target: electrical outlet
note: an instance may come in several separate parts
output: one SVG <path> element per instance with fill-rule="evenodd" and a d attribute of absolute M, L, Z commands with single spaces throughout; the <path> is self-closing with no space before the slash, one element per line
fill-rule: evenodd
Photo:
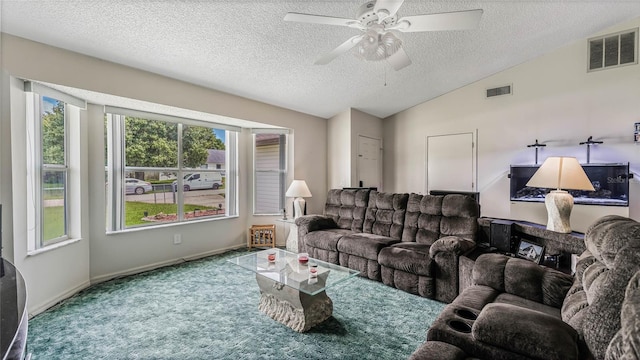
<path fill-rule="evenodd" d="M 182 243 L 182 241 L 181 234 L 174 234 L 173 241 L 174 245 L 178 245 Z"/>

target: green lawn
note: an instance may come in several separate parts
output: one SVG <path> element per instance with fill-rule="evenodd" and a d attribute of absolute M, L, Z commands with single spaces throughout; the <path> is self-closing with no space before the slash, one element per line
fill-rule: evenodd
<path fill-rule="evenodd" d="M 43 217 L 44 215 L 43 238 L 45 242 L 49 240 L 57 238 L 62 236 L 65 234 L 64 223 L 64 206 L 58 206 L 56 207 L 45 207 Z"/>
<path fill-rule="evenodd" d="M 127 227 L 152 223 L 152 222 L 142 220 L 145 210 L 150 215 L 155 215 L 160 213 L 169 214 L 176 214 L 177 205 L 173 204 L 153 204 L 141 202 L 126 202 L 125 208 L 126 214 L 126 218 L 125 223 Z M 54 239 L 64 235 L 65 231 L 64 226 L 64 207 L 60 206 L 54 207 L 44 207 L 44 224 L 43 229 L 44 241 Z M 185 213 L 200 210 L 215 209 L 212 207 L 192 205 L 185 204 L 184 209 Z"/>
<path fill-rule="evenodd" d="M 177 210 L 177 204 L 154 204 L 142 202 L 133 202 L 127 201 L 125 205 L 125 211 L 126 215 L 125 224 L 127 227 L 144 224 L 148 224 L 152 222 L 142 220 L 145 211 L 151 216 L 161 213 L 166 214 L 176 214 Z M 192 205 L 184 204 L 184 212 L 191 212 L 197 209 L 201 210 L 212 209 L 212 207 Z"/>

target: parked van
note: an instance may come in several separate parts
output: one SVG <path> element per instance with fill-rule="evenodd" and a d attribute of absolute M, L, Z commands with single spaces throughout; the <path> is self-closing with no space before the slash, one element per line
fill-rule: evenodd
<path fill-rule="evenodd" d="M 221 173 L 215 172 L 207 172 L 205 173 L 198 173 L 186 174 L 183 179 L 183 185 L 184 191 L 196 190 L 201 189 L 217 189 L 223 186 Z M 177 186 L 177 181 L 173 182 L 174 190 Z"/>

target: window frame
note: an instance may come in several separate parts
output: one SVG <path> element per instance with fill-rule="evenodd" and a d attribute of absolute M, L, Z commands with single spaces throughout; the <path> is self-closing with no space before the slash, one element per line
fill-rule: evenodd
<path fill-rule="evenodd" d="M 166 226 L 173 226 L 198 221 L 207 221 L 238 217 L 238 198 L 236 182 L 237 170 L 237 135 L 240 129 L 232 126 L 221 124 L 135 110 L 106 106 L 105 111 L 105 117 L 107 133 L 107 162 L 105 169 L 107 182 L 106 205 L 106 232 L 111 233 L 142 229 L 148 229 Z M 136 226 L 126 226 L 126 174 L 134 171 L 147 172 L 172 172 L 176 174 L 176 220 L 160 222 L 156 224 L 143 224 Z M 160 168 L 152 167 L 126 166 L 126 152 L 125 123 L 128 116 L 140 118 L 150 121 L 158 121 L 177 125 L 177 165 L 173 167 Z M 201 173 L 222 173 L 226 171 L 225 196 L 225 213 L 188 219 L 185 218 L 184 204 L 184 175 L 196 172 Z M 183 133 L 185 126 L 193 126 L 225 130 L 225 156 L 229 169 L 221 170 L 217 169 L 191 168 L 183 166 Z"/>
<path fill-rule="evenodd" d="M 288 175 L 289 171 L 289 145 L 291 138 L 289 129 L 271 129 L 252 129 L 252 142 L 253 164 L 253 215 L 266 216 L 281 215 L 286 203 L 285 195 Z M 267 211 L 263 212 L 259 211 L 257 204 L 258 196 L 258 173 L 275 173 L 279 173 L 279 189 L 280 195 L 279 202 L 279 206 L 276 212 L 271 212 Z M 279 165 L 278 169 L 269 169 L 259 170 L 257 166 L 257 136 L 262 134 L 271 134 L 280 135 L 278 161 Z M 284 147 L 281 140 L 284 139 Z"/>
<path fill-rule="evenodd" d="M 71 177 L 73 168 L 77 165 L 72 164 L 70 153 L 72 144 L 70 137 L 73 132 L 71 128 L 75 123 L 72 119 L 71 111 L 86 110 L 85 101 L 38 83 L 30 81 L 24 81 L 24 88 L 26 99 L 27 139 L 27 197 L 28 251 L 33 252 L 55 247 L 54 245 L 67 241 L 78 235 L 81 230 L 74 228 L 78 225 L 73 223 L 71 216 L 81 209 L 74 209 L 71 192 L 79 192 L 79 189 L 71 189 L 70 184 L 75 182 Z M 64 103 L 63 156 L 63 164 L 51 164 L 45 163 L 44 154 L 43 119 L 44 97 Z M 63 217 L 64 235 L 50 239 L 45 239 L 45 183 L 42 175 L 47 172 L 64 173 L 63 198 Z"/>

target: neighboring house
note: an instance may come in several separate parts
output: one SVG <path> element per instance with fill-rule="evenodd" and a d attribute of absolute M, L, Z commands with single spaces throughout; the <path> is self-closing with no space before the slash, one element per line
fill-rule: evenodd
<path fill-rule="evenodd" d="M 208 152 L 207 164 L 207 169 L 211 169 L 224 170 L 225 168 L 225 150 L 209 149 Z"/>

